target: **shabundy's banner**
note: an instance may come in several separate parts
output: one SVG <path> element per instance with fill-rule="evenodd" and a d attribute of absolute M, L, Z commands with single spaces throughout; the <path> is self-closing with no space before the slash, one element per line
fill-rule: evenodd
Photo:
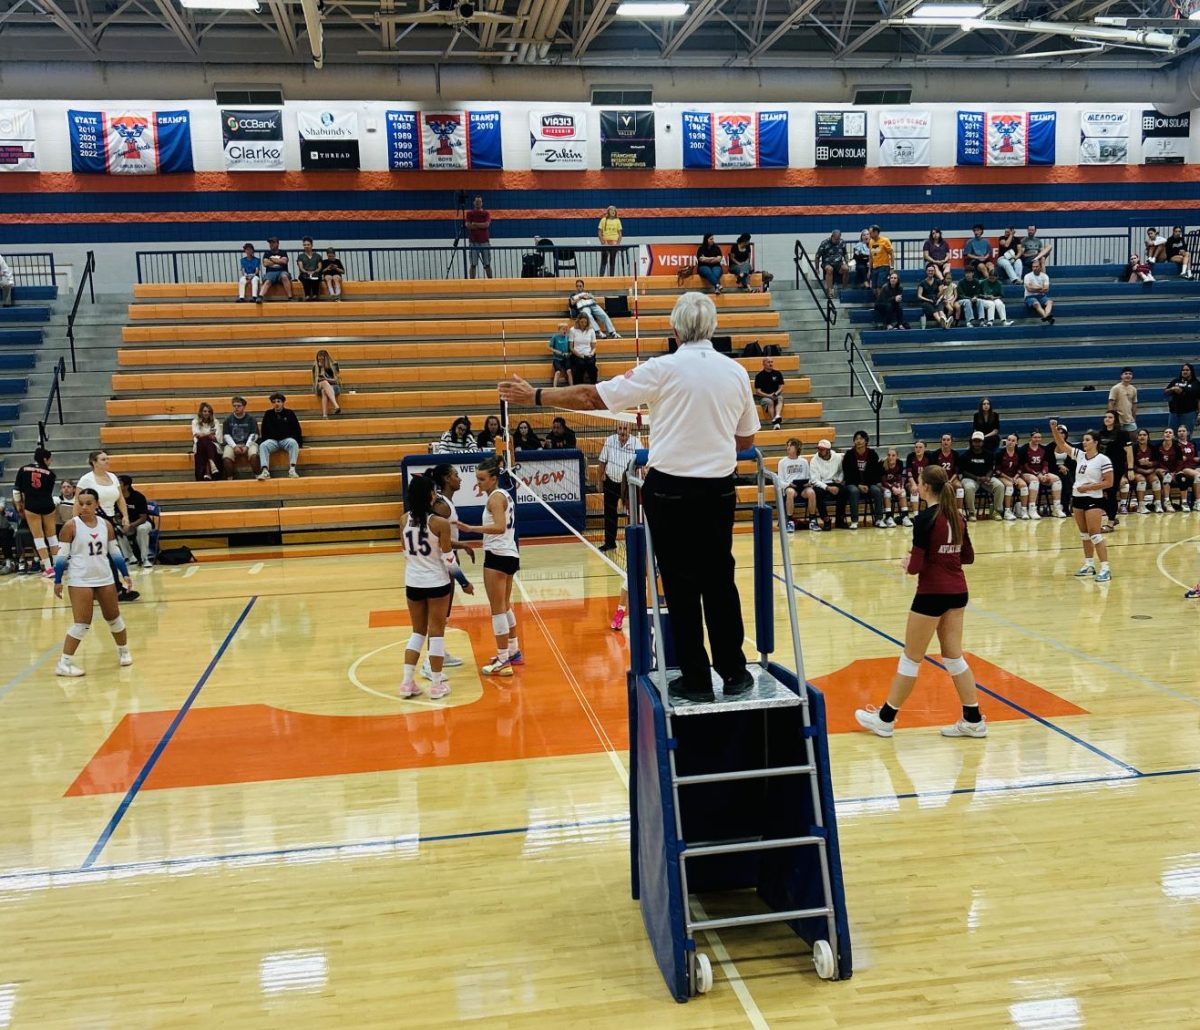
<path fill-rule="evenodd" d="M 575 112 L 535 110 L 529 113 L 531 168 L 538 170 L 566 171 L 587 170 L 586 115 Z"/>
<path fill-rule="evenodd" d="M 1127 163 L 1131 117 L 1128 109 L 1114 110 L 1085 110 L 1080 113 L 1080 138 L 1079 165 L 1111 165 Z"/>
<path fill-rule="evenodd" d="M 138 111 L 103 112 L 68 110 L 68 119 L 73 173 L 148 175 L 149 174 L 193 172 L 193 163 L 189 112 L 185 110 L 156 112 Z"/>
<path fill-rule="evenodd" d="M 788 164 L 788 111 L 742 112 L 686 112 L 682 114 L 684 168 L 701 168 L 727 170 L 754 168 L 786 168 Z"/>
<path fill-rule="evenodd" d="M 301 167 L 306 170 L 359 170 L 360 162 L 357 113 L 351 111 L 326 110 L 318 112 L 298 111 L 297 116 L 300 141 Z"/>
<path fill-rule="evenodd" d="M 931 162 L 931 130 L 932 118 L 930 110 L 887 110 L 879 112 L 879 165 L 885 167 L 928 167 Z"/>
<path fill-rule="evenodd" d="M 37 147 L 34 113 L 28 109 L 0 109 L 0 172 L 38 172 Z"/>

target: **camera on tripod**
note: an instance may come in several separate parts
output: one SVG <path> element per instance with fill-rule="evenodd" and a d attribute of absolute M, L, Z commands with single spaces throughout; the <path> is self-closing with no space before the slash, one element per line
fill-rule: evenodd
<path fill-rule="evenodd" d="M 458 190 L 456 196 L 456 203 L 459 208 L 464 208 L 468 206 L 469 198 L 468 191 L 462 190 Z"/>

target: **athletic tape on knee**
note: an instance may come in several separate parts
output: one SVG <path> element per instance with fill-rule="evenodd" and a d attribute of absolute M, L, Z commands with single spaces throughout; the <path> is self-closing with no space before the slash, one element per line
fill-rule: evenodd
<path fill-rule="evenodd" d="M 1012 484 L 1007 484 L 1004 488 L 1004 497 L 1012 497 L 1014 493 L 1014 488 Z"/>
<path fill-rule="evenodd" d="M 45 538 L 33 537 L 33 544 L 35 551 L 42 551 L 47 549 L 47 542 Z"/>
<path fill-rule="evenodd" d="M 1021 483 L 1019 489 L 1020 496 L 1024 499 L 1028 497 L 1029 491 L 1029 487 L 1027 483 Z"/>
<path fill-rule="evenodd" d="M 442 635 L 437 637 L 430 637 L 428 643 L 428 654 L 430 658 L 435 657 L 444 657 L 445 653 L 445 639 Z"/>
<path fill-rule="evenodd" d="M 510 631 L 516 627 L 516 619 L 513 611 L 510 607 L 506 613 L 507 627 Z"/>
<path fill-rule="evenodd" d="M 968 671 L 969 667 L 967 662 L 964 657 L 960 656 L 955 658 L 943 657 L 943 664 L 948 673 L 954 676 Z"/>
<path fill-rule="evenodd" d="M 1120 486 L 1120 493 L 1123 494 L 1128 495 L 1130 491 L 1130 484 L 1127 482 L 1123 482 Z"/>
<path fill-rule="evenodd" d="M 1080 540 L 1086 542 L 1094 538 L 1089 534 L 1090 533 L 1085 532 L 1080 532 Z"/>
<path fill-rule="evenodd" d="M 920 663 L 912 661 L 906 654 L 902 653 L 899 659 L 897 671 L 901 675 L 908 677 L 916 677 L 920 669 Z"/>
<path fill-rule="evenodd" d="M 964 488 L 960 487 L 955 489 L 955 496 L 957 499 L 961 499 L 965 496 Z"/>
<path fill-rule="evenodd" d="M 421 651 L 426 639 L 424 635 L 413 633 L 409 639 L 406 649 L 419 654 Z"/>
<path fill-rule="evenodd" d="M 1173 473 L 1168 472 L 1163 475 L 1162 479 L 1162 483 L 1165 485 L 1172 483 L 1174 479 Z"/>
<path fill-rule="evenodd" d="M 1098 546 L 1104 542 L 1104 535 L 1101 533 L 1094 533 L 1096 534 L 1091 534 L 1089 538 L 1093 544 Z"/>
<path fill-rule="evenodd" d="M 111 633 L 115 635 L 126 630 L 126 625 L 123 616 L 119 615 L 113 620 L 106 620 Z"/>
<path fill-rule="evenodd" d="M 47 538 L 47 544 L 51 547 L 57 549 L 60 545 L 59 541 L 56 535 L 52 535 Z"/>
<path fill-rule="evenodd" d="M 90 630 L 90 624 L 74 623 L 67 629 L 67 635 L 81 642 Z"/>
<path fill-rule="evenodd" d="M 491 623 L 494 635 L 501 637 L 508 637 L 510 628 L 507 614 L 501 613 L 502 614 L 493 615 L 491 619 Z"/>

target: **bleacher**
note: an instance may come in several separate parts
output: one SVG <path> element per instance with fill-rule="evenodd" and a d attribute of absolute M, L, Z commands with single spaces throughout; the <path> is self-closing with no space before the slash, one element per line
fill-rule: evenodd
<path fill-rule="evenodd" d="M 285 542 L 342 537 L 395 535 L 402 503 L 399 465 L 404 456 L 425 454 L 458 414 L 467 414 L 477 432 L 497 407 L 495 385 L 507 369 L 546 386 L 552 377 L 547 339 L 567 316 L 567 299 L 575 280 L 543 279 L 346 282 L 343 301 L 235 303 L 229 284 L 137 285 L 100 436 L 117 471 L 132 474 L 147 497 L 161 504 L 163 533 L 202 545 L 249 532 Z M 193 480 L 190 421 L 203 400 L 223 419 L 233 393 L 243 394 L 257 419 L 269 406 L 267 395 L 277 389 L 284 391 L 306 434 L 298 480 L 279 476 L 287 457 L 277 453 L 271 481 L 256 482 L 243 467 L 235 481 L 197 482 Z M 776 366 L 788 378 L 784 429 L 760 432 L 759 442 L 767 454 L 779 456 L 792 435 L 811 445 L 834 430 L 821 422 L 822 405 L 806 399 L 809 388 L 768 294 L 731 291 L 717 298 L 721 333 L 731 335 L 734 356 L 750 341 L 780 346 Z M 681 287 L 673 276 L 639 280 L 640 358 L 668 352 L 670 311 L 680 290 L 700 287 L 698 279 Z M 342 415 L 323 421 L 309 372 L 315 351 L 327 348 L 341 365 Z M 632 318 L 615 318 L 622 340 L 598 341 L 601 377 L 632 369 L 637 358 Z M 631 280 L 588 278 L 588 287 L 599 297 L 629 292 Z M 599 437 L 581 437 L 593 491 L 598 481 Z M 544 435 L 554 412 L 531 415 L 535 430 Z M 599 520 L 602 498 L 592 491 L 588 510 Z M 753 376 L 762 359 L 736 357 Z M 741 487 L 748 504 L 755 489 Z"/>
<path fill-rule="evenodd" d="M 43 326 L 50 321 L 50 309 L 46 302 L 56 298 L 57 288 L 53 286 L 26 286 L 18 284 L 14 291 L 14 305 L 7 308 L 0 307 L 0 451 L 9 450 L 13 444 L 13 431 L 10 427 L 19 420 L 21 400 L 28 394 L 30 372 L 36 367 L 38 350 L 43 342 Z M 5 462 L 0 455 L 0 475 L 5 475 Z"/>

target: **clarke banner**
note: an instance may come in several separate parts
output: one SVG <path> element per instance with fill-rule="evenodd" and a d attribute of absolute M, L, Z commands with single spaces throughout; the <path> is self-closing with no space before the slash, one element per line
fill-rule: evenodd
<path fill-rule="evenodd" d="M 73 173 L 141 175 L 164 173 L 189 173 L 193 171 L 193 163 L 189 112 L 185 110 L 157 112 L 137 111 L 103 112 L 69 110 L 67 111 Z"/>
<path fill-rule="evenodd" d="M 698 168 L 728 170 L 754 168 L 786 168 L 788 164 L 788 111 L 771 111 L 748 113 L 710 112 L 686 112 L 682 114 L 684 168 Z"/>
<path fill-rule="evenodd" d="M 281 109 L 257 109 L 251 110 L 224 109 L 220 110 L 225 170 L 232 172 L 281 172 L 285 170 L 283 139 L 283 118 Z"/>
<path fill-rule="evenodd" d="M 587 169 L 586 126 L 586 114 L 535 110 L 529 113 L 531 168 L 535 170 L 568 171 L 578 171 Z"/>
<path fill-rule="evenodd" d="M 489 170 L 503 168 L 500 111 L 459 111 L 440 113 L 388 110 L 386 116 L 390 170 Z"/>

